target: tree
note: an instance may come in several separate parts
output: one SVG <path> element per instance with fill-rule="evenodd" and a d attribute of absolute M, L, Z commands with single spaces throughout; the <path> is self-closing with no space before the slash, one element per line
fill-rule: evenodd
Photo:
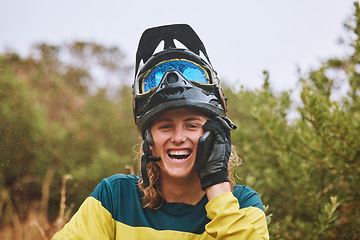
<path fill-rule="evenodd" d="M 35 45 L 32 56 L 22 58 L 15 53 L 6 53 L 0 57 L 0 131 L 1 135 L 0 144 L 0 222 L 2 227 L 11 223 L 15 229 L 12 238 L 21 239 L 25 237 L 22 225 L 36 211 L 40 216 L 37 220 L 45 230 L 49 230 L 48 223 L 42 219 L 52 220 L 58 215 L 61 189 L 63 185 L 63 176 L 73 176 L 67 189 L 67 204 L 74 203 L 76 208 L 90 194 L 94 187 L 103 177 L 119 172 L 128 173 L 127 166 L 133 164 L 133 151 L 129 151 L 140 139 L 135 127 L 127 127 L 132 123 L 131 92 L 122 79 L 127 75 L 130 68 L 125 64 L 124 55 L 115 47 L 107 47 L 94 43 L 75 42 L 69 45 L 55 46 L 44 44 Z M 106 87 L 96 85 L 93 69 L 102 76 L 117 76 L 119 83 L 109 91 Z M 26 236 L 36 238 L 38 231 L 34 236 L 28 232 Z M 70 59 L 62 58 L 66 56 Z"/>
<path fill-rule="evenodd" d="M 298 81 L 302 88 L 301 97 L 301 103 L 296 110 L 300 117 L 294 120 L 289 120 L 288 115 L 294 103 L 290 100 L 289 94 L 285 92 L 276 97 L 270 88 L 268 72 L 264 72 L 265 76 L 265 82 L 262 90 L 250 91 L 242 91 L 229 97 L 229 106 L 238 110 L 233 114 L 239 125 L 239 130 L 233 132 L 233 138 L 239 153 L 243 158 L 244 166 L 239 168 L 238 175 L 243 177 L 243 182 L 252 186 L 260 192 L 264 203 L 269 206 L 269 210 L 273 215 L 271 228 L 273 238 L 278 235 L 286 239 L 357 239 L 360 235 L 358 227 L 360 223 L 359 211 L 360 205 L 358 200 L 360 192 L 358 186 L 360 179 L 360 90 L 360 76 L 358 71 L 360 43 L 359 37 L 360 29 L 360 12 L 358 3 L 355 3 L 355 25 L 345 25 L 356 35 L 352 42 L 353 52 L 351 56 L 347 56 L 342 59 L 330 59 L 324 62 L 320 68 L 311 72 Z M 346 94 L 340 97 L 334 95 L 338 93 L 336 86 L 349 85 Z"/>

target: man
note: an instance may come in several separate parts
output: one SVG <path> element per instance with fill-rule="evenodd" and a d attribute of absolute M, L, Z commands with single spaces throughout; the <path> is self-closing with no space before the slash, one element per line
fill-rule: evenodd
<path fill-rule="evenodd" d="M 71 220 L 53 239 L 269 239 L 264 211 L 259 195 L 249 187 L 234 185 L 228 167 L 231 156 L 231 147 L 230 130 L 237 127 L 225 116 L 227 109 L 226 102 L 221 90 L 219 81 L 212 67 L 204 46 L 200 39 L 189 25 L 180 24 L 151 28 L 145 31 L 140 40 L 137 53 L 135 79 L 133 87 L 135 123 L 144 140 L 141 161 L 141 176 L 118 174 L 105 179 L 96 187 L 94 191 L 85 201 Z M 155 50 L 162 41 L 165 49 L 155 54 Z M 174 39 L 183 44 L 186 48 L 177 48 Z M 201 58 L 202 53 L 206 59 Z"/>

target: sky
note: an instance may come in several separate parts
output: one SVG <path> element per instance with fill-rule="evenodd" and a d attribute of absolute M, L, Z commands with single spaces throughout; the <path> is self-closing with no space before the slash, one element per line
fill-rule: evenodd
<path fill-rule="evenodd" d="M 112 0 L 0 0 L 0 54 L 10 49 L 26 55 L 33 44 L 43 42 L 50 44 L 61 44 L 76 41 L 94 41 L 107 46 L 117 46 L 125 53 L 130 64 L 135 63 L 135 55 L 138 42 L 143 31 L 150 27 L 175 23 L 187 23 L 195 30 L 205 44 L 209 57 L 221 80 L 235 89 L 241 86 L 247 89 L 260 88 L 263 82 L 263 70 L 269 71 L 271 88 L 281 91 L 295 88 L 298 78 L 297 70 L 299 66 L 304 73 L 319 66 L 322 61 L 330 57 L 340 57 L 346 54 L 346 48 L 338 43 L 339 37 L 346 36 L 343 24 L 354 12 L 353 0 L 222 0 L 185 0 L 177 1 L 155 0 L 150 1 Z"/>

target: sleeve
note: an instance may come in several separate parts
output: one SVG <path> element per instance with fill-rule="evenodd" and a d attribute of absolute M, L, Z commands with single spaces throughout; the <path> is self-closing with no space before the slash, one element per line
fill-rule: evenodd
<path fill-rule="evenodd" d="M 95 189 L 91 195 L 87 197 L 78 210 L 69 222 L 58 232 L 53 236 L 52 240 L 65 239 L 72 239 L 76 240 L 85 239 L 114 239 L 114 226 L 115 222 L 112 216 L 111 211 L 111 207 L 112 193 L 108 182 L 105 178 Z"/>
<path fill-rule="evenodd" d="M 239 201 L 231 192 L 220 195 L 209 201 L 206 207 L 208 218 L 212 220 L 206 225 L 205 229 L 207 233 L 216 239 L 235 239 L 239 240 L 244 239 L 248 240 L 269 239 L 269 234 L 268 232 L 265 214 L 263 210 L 257 207 L 250 206 L 243 208 L 239 208 Z"/>

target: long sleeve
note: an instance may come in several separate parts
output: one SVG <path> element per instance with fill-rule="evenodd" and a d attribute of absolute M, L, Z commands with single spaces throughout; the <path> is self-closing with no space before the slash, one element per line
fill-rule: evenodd
<path fill-rule="evenodd" d="M 238 200 L 231 192 L 220 195 L 209 201 L 206 207 L 208 218 L 212 220 L 206 225 L 205 229 L 207 233 L 216 239 L 238 239 L 236 240 L 244 239 L 248 240 L 269 239 L 269 237 L 265 215 L 264 211 L 258 207 L 248 206 L 241 208 Z"/>
<path fill-rule="evenodd" d="M 114 239 L 114 228 L 115 222 L 112 216 L 107 207 L 111 206 L 111 189 L 107 186 L 108 184 L 106 180 L 103 180 L 95 189 L 93 193 L 86 199 L 72 218 L 63 228 L 53 236 L 52 240 L 65 239 L 72 239 L 76 240 L 85 239 Z"/>

